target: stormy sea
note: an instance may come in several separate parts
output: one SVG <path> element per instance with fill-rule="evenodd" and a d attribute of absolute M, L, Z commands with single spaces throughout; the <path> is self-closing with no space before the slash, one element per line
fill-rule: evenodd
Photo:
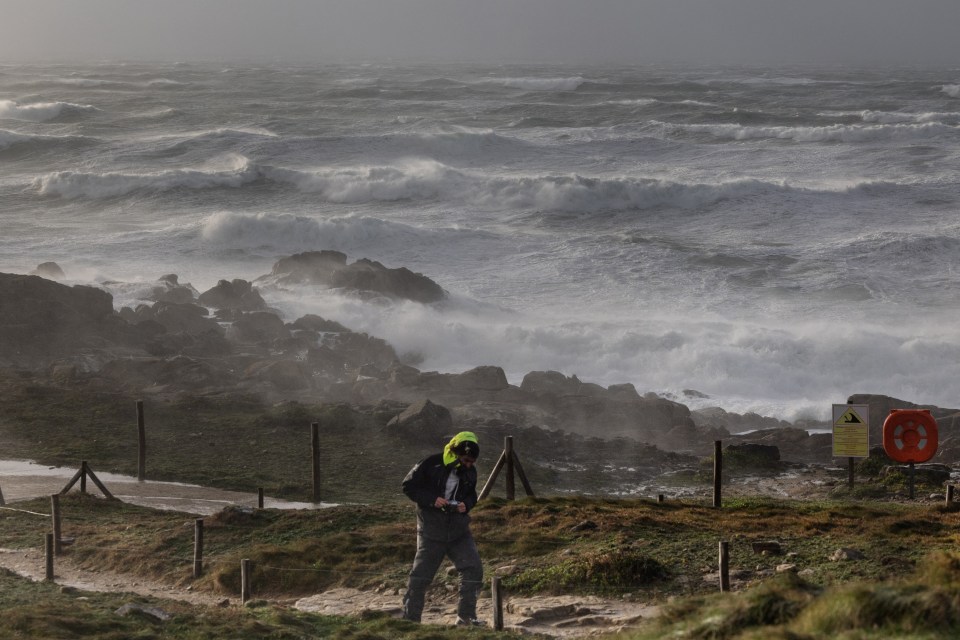
<path fill-rule="evenodd" d="M 956 406 L 960 350 L 960 69 L 880 69 L 418 65 L 99 64 L 0 65 L 0 272 L 28 273 L 44 261 L 59 263 L 69 284 L 96 284 L 113 294 L 116 306 L 135 306 L 160 276 L 172 273 L 202 291 L 222 280 L 267 275 L 277 258 L 308 250 L 331 249 L 426 274 L 449 293 L 449 301 L 436 305 L 364 299 L 325 288 L 298 288 L 264 296 L 290 319 L 311 312 L 385 339 L 424 371 L 459 372 L 483 364 L 501 365 L 514 385 L 530 370 L 556 370 L 598 384 L 633 383 L 640 390 L 679 399 L 693 408 L 713 405 L 788 419 L 823 418 L 851 393 L 885 394 L 920 403 Z"/>

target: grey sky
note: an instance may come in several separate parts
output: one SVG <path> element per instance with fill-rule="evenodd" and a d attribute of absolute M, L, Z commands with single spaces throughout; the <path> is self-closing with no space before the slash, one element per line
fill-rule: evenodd
<path fill-rule="evenodd" d="M 604 62 L 849 63 L 960 65 L 960 0 L 268 0 L 0 0 L 0 61 L 120 59 L 249 59 L 318 62 L 347 60 L 404 59 L 600 63 Z"/>

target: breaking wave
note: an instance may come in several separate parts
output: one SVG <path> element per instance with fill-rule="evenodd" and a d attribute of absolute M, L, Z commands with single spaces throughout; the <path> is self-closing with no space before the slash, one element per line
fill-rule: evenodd
<path fill-rule="evenodd" d="M 948 85 L 942 85 L 941 91 L 951 97 L 956 98 L 960 98 L 960 85 L 956 84 L 952 84 Z"/>
<path fill-rule="evenodd" d="M 391 246 L 395 243 L 409 245 L 434 232 L 419 230 L 409 226 L 366 216 L 352 216 L 336 217 L 323 220 L 288 214 L 241 214 L 229 212 L 218 212 L 204 220 L 200 231 L 203 241 L 230 248 L 247 249 L 267 248 L 286 252 L 306 250 L 321 247 L 350 252 L 360 248 L 375 246 Z"/>
<path fill-rule="evenodd" d="M 0 118 L 7 118 L 39 122 L 43 122 L 55 119 L 65 114 L 97 111 L 96 107 L 65 102 L 48 102 L 27 104 L 23 105 L 11 100 L 0 100 Z"/>
<path fill-rule="evenodd" d="M 178 169 L 149 173 L 128 173 L 118 172 L 92 173 L 68 171 L 55 172 L 34 179 L 33 186 L 41 195 L 72 199 L 84 197 L 91 198 L 108 198 L 126 195 L 138 191 L 163 191 L 181 189 L 237 188 L 261 178 L 260 169 L 244 160 L 238 167 L 220 170 Z"/>

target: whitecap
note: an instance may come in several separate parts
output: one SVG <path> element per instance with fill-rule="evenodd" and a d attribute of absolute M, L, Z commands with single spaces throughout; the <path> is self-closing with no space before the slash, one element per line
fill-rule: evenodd
<path fill-rule="evenodd" d="M 39 122 L 49 121 L 59 117 L 64 113 L 97 111 L 96 107 L 66 102 L 46 102 L 23 104 L 10 100 L 0 100 L 0 118 L 7 118 Z"/>

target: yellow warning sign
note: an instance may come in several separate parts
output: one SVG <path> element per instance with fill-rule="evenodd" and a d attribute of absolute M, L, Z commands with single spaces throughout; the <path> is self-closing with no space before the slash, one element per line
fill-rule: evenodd
<path fill-rule="evenodd" d="M 833 457 L 869 457 L 869 405 L 833 405 Z"/>

